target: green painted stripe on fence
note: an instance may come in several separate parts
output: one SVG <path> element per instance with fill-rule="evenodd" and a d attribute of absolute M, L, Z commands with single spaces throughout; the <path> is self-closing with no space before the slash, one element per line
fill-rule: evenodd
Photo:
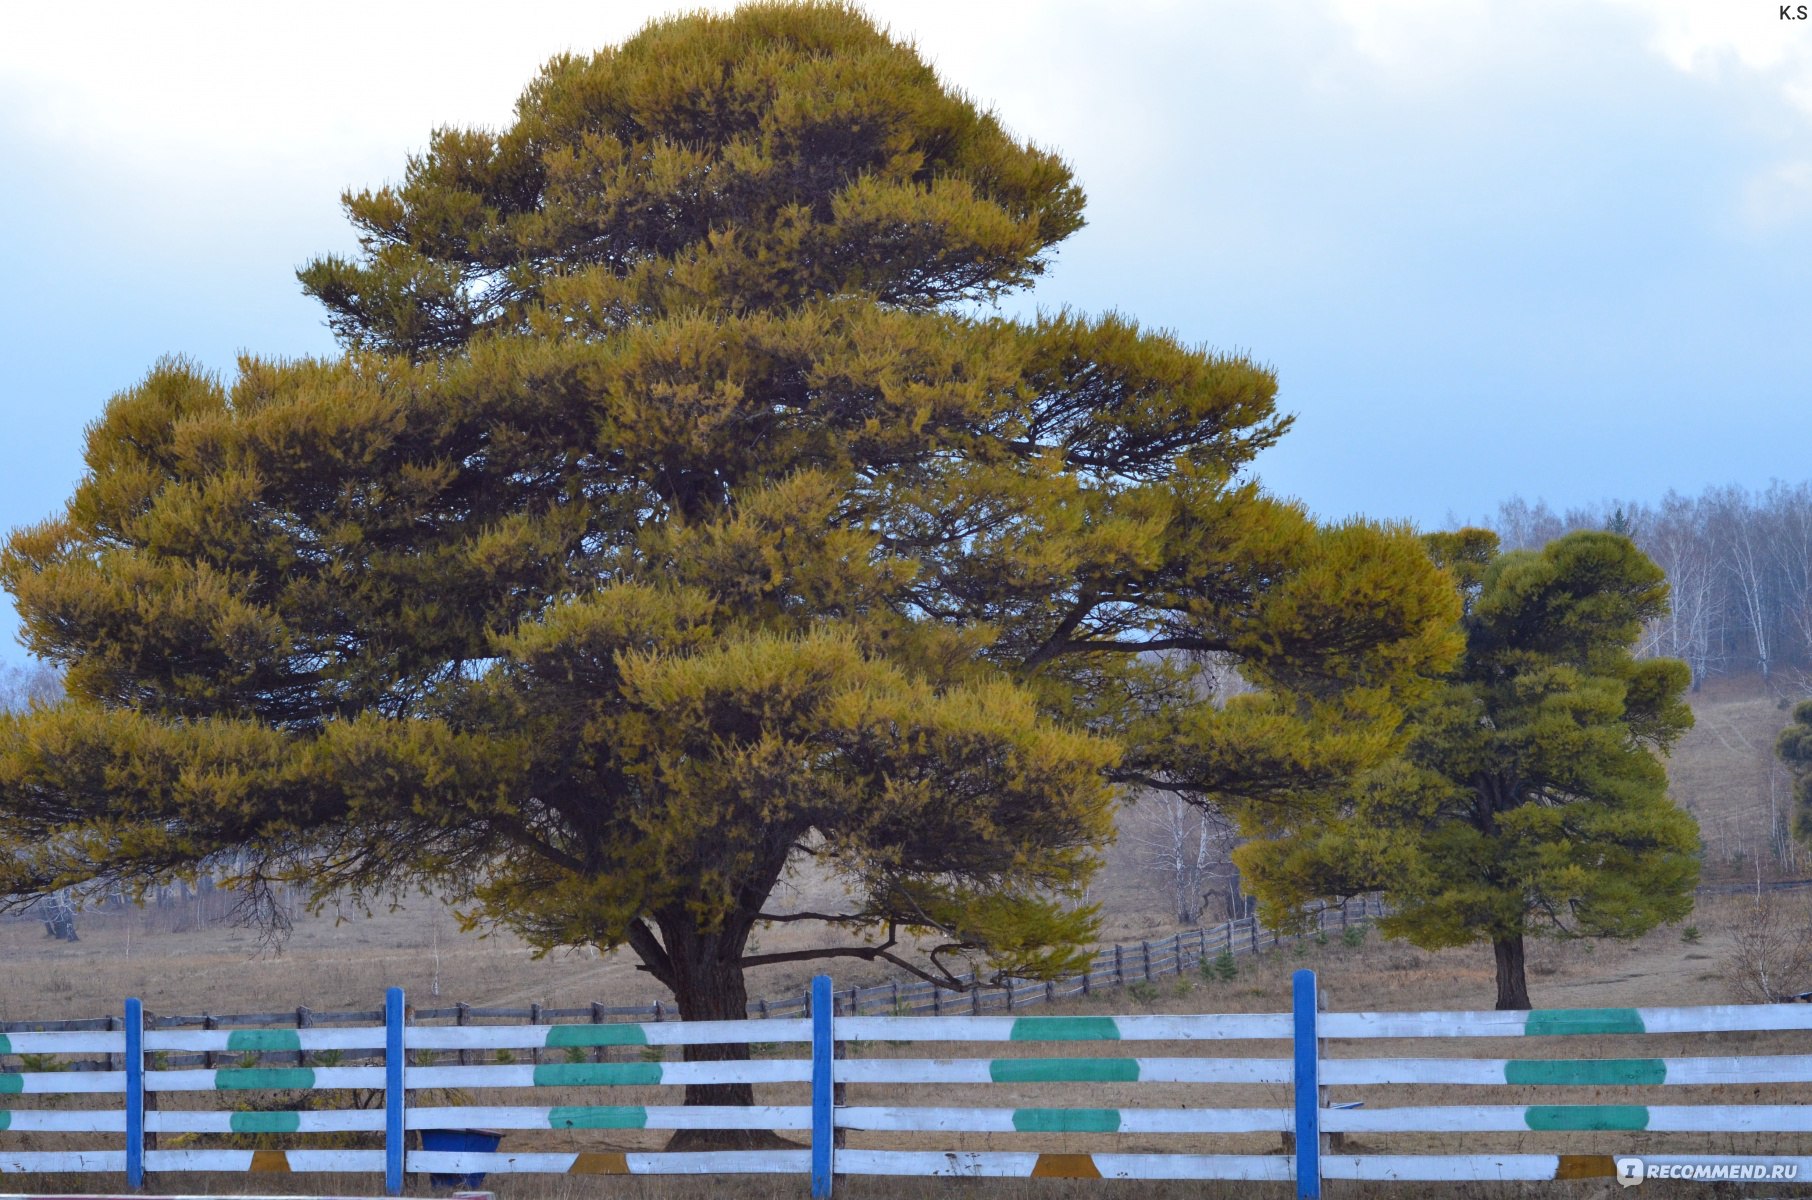
<path fill-rule="evenodd" d="M 1599 1009 L 1532 1010 L 1525 1021 L 1524 1036 L 1565 1035 L 1632 1034 L 1647 1032 L 1639 1011 L 1632 1008 L 1603 1008 Z"/>
<path fill-rule="evenodd" d="M 0 1110 L 0 1131 L 6 1131 L 10 1126 L 12 1113 L 8 1110 Z"/>
<path fill-rule="evenodd" d="M 1056 1016 L 1052 1017 L 1023 1017 L 1015 1019 L 1011 1028 L 1010 1041 L 1074 1041 L 1119 1040 L 1121 1035 L 1116 1021 L 1112 1017 Z"/>
<path fill-rule="evenodd" d="M 549 1109 L 548 1124 L 550 1129 L 644 1129 L 647 1122 L 647 1108 L 640 1106 L 562 1106 Z"/>
<path fill-rule="evenodd" d="M 7 1054 L 12 1052 L 12 1047 L 9 1036 L 4 1034 L 0 1034 L 0 1054 Z"/>
<path fill-rule="evenodd" d="M 1600 1060 L 1510 1060 L 1505 1067 L 1505 1083 L 1556 1086 L 1651 1085 L 1665 1083 L 1667 1072 L 1663 1059 L 1604 1059 Z"/>
<path fill-rule="evenodd" d="M 1529 1107 L 1524 1113 L 1528 1129 L 1536 1131 L 1642 1131 L 1648 1127 L 1649 1113 L 1647 1106 L 1601 1105 L 1542 1105 Z"/>
<path fill-rule="evenodd" d="M 1025 1108 L 1015 1110 L 1013 1116 L 1014 1129 L 1021 1132 L 1074 1133 L 1115 1133 L 1120 1129 L 1121 1117 L 1117 1109 Z"/>
<path fill-rule="evenodd" d="M 315 1071 L 310 1068 L 236 1068 L 216 1070 L 214 1087 L 218 1090 L 313 1089 L 315 1080 Z"/>
<path fill-rule="evenodd" d="M 662 1064 L 637 1062 L 633 1063 L 576 1063 L 546 1064 L 534 1067 L 533 1082 L 535 1086 L 646 1085 L 660 1083 L 662 1078 Z"/>
<path fill-rule="evenodd" d="M 297 1132 L 300 1124 L 300 1114 L 296 1112 L 273 1111 L 269 1112 L 247 1111 L 231 1113 L 230 1130 L 235 1133 L 260 1134 L 288 1134 Z"/>
<path fill-rule="evenodd" d="M 1140 1075 L 1138 1060 L 1129 1058 L 1017 1058 L 991 1060 L 989 1065 L 991 1081 L 999 1083 L 1024 1082 L 1137 1082 Z"/>
<path fill-rule="evenodd" d="M 23 1080 L 22 1075 L 15 1073 L 0 1073 L 0 1094 L 20 1094 L 23 1089 Z"/>
<path fill-rule="evenodd" d="M 647 1037 L 642 1025 L 631 1023 L 588 1025 L 560 1025 L 549 1028 L 544 1045 L 549 1048 L 620 1046 L 631 1045 L 647 1045 Z"/>
<path fill-rule="evenodd" d="M 271 1052 L 286 1051 L 295 1052 L 301 1050 L 299 1034 L 295 1030 L 275 1029 L 242 1029 L 229 1032 L 227 1047 L 228 1052 Z"/>

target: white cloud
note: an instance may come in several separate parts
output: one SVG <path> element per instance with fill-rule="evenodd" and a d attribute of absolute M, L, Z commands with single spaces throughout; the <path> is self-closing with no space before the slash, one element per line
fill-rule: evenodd
<path fill-rule="evenodd" d="M 149 168 L 220 152 L 263 165 L 303 164 L 326 153 L 424 143 L 429 129 L 441 123 L 502 124 L 520 88 L 550 55 L 565 49 L 589 50 L 631 34 L 658 6 L 564 2 L 536 4 L 531 19 L 503 16 L 494 5 L 455 3 L 423 5 L 332 0 L 289 6 L 209 3 L 205 0 L 168 0 L 159 4 L 93 3 L 13 6 L 0 47 L 0 87 L 11 101 L 0 120 L 30 139 L 96 151 Z"/>
<path fill-rule="evenodd" d="M 1812 64 L 1812 39 L 1798 23 L 1779 20 L 1778 4 L 1746 0 L 1608 0 L 1614 6 L 1646 16 L 1651 28 L 1649 46 L 1682 71 L 1715 77 L 1733 68 L 1768 73 L 1780 71 L 1801 77 Z"/>
<path fill-rule="evenodd" d="M 1498 43 L 1502 3 L 1456 4 L 1448 0 L 1328 0 L 1328 12 L 1344 29 L 1356 54 L 1387 73 L 1391 83 L 1401 87 L 1429 87 L 1450 84 L 1462 79 L 1472 64 L 1490 57 L 1493 46 Z"/>

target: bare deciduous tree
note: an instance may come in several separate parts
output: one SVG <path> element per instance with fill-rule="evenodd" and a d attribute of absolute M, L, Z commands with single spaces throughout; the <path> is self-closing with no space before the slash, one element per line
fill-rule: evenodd
<path fill-rule="evenodd" d="M 1791 636 L 1793 651 L 1802 663 L 1812 663 L 1812 485 L 1803 483 L 1790 487 L 1777 481 L 1766 494 L 1765 503 L 1771 516 L 1768 544 L 1772 552 L 1780 593 L 1779 609 L 1785 629 Z"/>
<path fill-rule="evenodd" d="M 1671 589 L 1669 613 L 1651 622 L 1645 633 L 1644 654 L 1681 659 L 1691 668 L 1696 691 L 1714 668 L 1714 631 L 1721 622 L 1725 592 L 1717 552 L 1707 528 L 1705 504 L 1670 491 L 1657 508 L 1640 508 L 1635 515 L 1638 543 L 1667 574 Z"/>
<path fill-rule="evenodd" d="M 1737 997 L 1747 1002 L 1772 1003 L 1789 999 L 1812 988 L 1812 912 L 1803 904 L 1789 904 L 1774 896 L 1759 895 L 1732 928 L 1733 945 L 1724 961 L 1728 986 Z"/>
<path fill-rule="evenodd" d="M 1141 800 L 1130 828 L 1123 835 L 1137 847 L 1139 866 L 1161 877 L 1170 897 L 1173 916 L 1182 924 L 1198 924 L 1212 892 L 1232 878 L 1229 854 L 1235 839 L 1231 825 L 1224 819 L 1171 794 L 1161 794 Z"/>

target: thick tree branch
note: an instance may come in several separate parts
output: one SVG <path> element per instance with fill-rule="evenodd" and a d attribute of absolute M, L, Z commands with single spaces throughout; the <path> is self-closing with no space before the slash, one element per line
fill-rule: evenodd
<path fill-rule="evenodd" d="M 935 986 L 961 991 L 966 986 L 943 965 L 933 960 L 933 964 L 939 973 L 934 975 L 892 951 L 897 942 L 897 926 L 890 924 L 888 939 L 878 946 L 858 947 L 835 947 L 747 956 L 738 961 L 743 969 L 752 966 L 835 958 L 856 958 L 868 961 L 885 961 Z M 938 947 L 933 953 L 967 947 L 950 945 Z"/>
<path fill-rule="evenodd" d="M 1035 653 L 1043 656 L 1042 662 L 1061 654 L 1082 653 L 1111 653 L 1138 654 L 1169 650 L 1183 650 L 1195 652 L 1225 652 L 1233 649 L 1232 644 L 1220 639 L 1175 636 L 1134 642 L 1116 641 L 1067 640 L 1042 647 Z"/>
<path fill-rule="evenodd" d="M 1092 593 L 1084 593 L 1064 616 L 1046 640 L 1026 658 L 1024 665 L 1028 668 L 1035 668 L 1055 657 L 1061 652 L 1060 647 L 1071 643 L 1070 637 L 1099 601 Z"/>
<path fill-rule="evenodd" d="M 813 920 L 830 923 L 863 922 L 877 921 L 881 919 L 880 914 L 834 914 L 814 912 L 802 912 L 786 914 L 775 914 L 760 912 L 755 915 L 754 920 L 777 923 L 787 923 Z"/>
<path fill-rule="evenodd" d="M 638 968 L 648 972 L 658 981 L 677 993 L 676 977 L 671 960 L 657 937 L 644 920 L 638 918 L 629 925 L 626 939 L 629 945 L 643 961 Z"/>

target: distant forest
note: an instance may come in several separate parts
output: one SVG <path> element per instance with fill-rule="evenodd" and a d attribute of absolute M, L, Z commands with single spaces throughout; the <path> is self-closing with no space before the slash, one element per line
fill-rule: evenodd
<path fill-rule="evenodd" d="M 1506 549 L 1534 548 L 1575 529 L 1606 529 L 1627 534 L 1665 571 L 1673 589 L 1671 613 L 1647 627 L 1640 653 L 1683 659 L 1692 670 L 1694 691 L 1713 675 L 1755 673 L 1793 691 L 1812 691 L 1812 482 L 1789 486 L 1778 481 L 1760 493 L 1734 486 L 1710 488 L 1694 498 L 1671 491 L 1658 503 L 1613 503 L 1556 513 L 1545 501 L 1514 498 L 1500 505 L 1493 525 Z"/>

